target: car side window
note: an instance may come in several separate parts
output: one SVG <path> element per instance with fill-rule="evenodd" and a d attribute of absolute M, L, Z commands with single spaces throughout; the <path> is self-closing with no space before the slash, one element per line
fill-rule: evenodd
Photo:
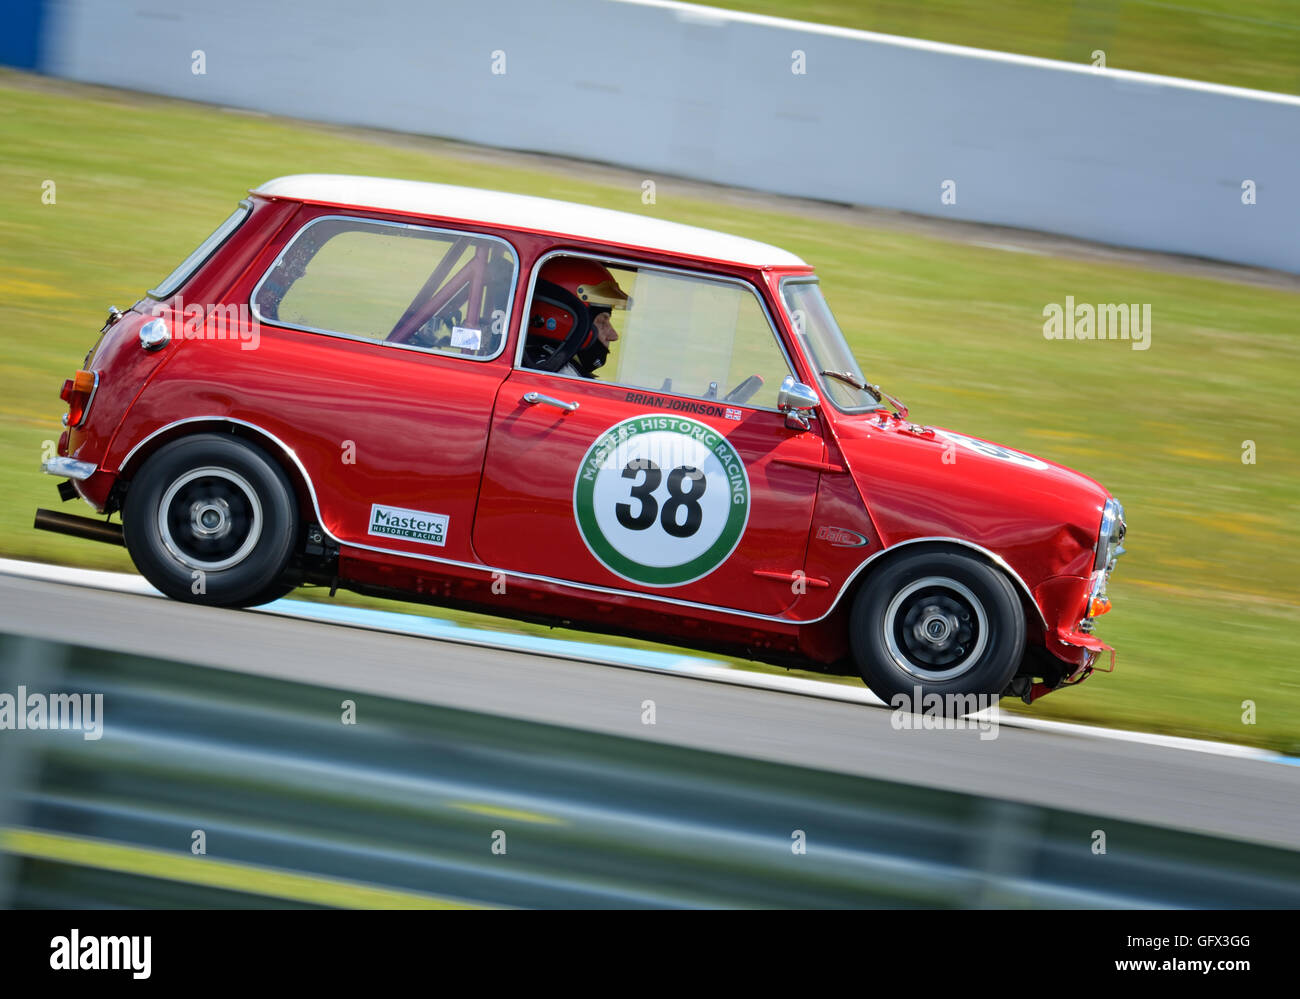
<path fill-rule="evenodd" d="M 628 387 L 776 410 L 780 383 L 792 371 L 756 290 L 745 282 L 597 260 L 614 283 L 609 286 L 598 271 L 587 278 L 588 284 L 570 289 L 584 299 L 584 287 L 616 289 L 615 295 L 604 300 L 614 303 L 591 335 L 612 326 L 616 335 L 606 338 L 607 355 L 595 370 L 582 370 L 581 355 L 558 374 L 581 375 Z M 569 257 L 552 257 L 543 262 L 538 274 L 538 283 L 573 269 L 555 266 Z M 529 344 L 550 335 L 540 321 L 527 324 L 528 335 L 523 364 L 529 365 Z M 531 302 L 529 315 L 539 311 Z"/>
<path fill-rule="evenodd" d="M 284 326 L 482 359 L 497 356 L 503 344 L 517 268 L 516 258 L 507 243 L 492 237 L 359 218 L 327 217 L 310 221 L 291 239 L 253 291 L 253 309 L 257 318 Z"/>

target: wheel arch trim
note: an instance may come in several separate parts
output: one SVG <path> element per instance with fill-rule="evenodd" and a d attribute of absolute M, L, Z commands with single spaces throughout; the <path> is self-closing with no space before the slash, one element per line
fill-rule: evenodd
<path fill-rule="evenodd" d="M 905 548 L 921 544 L 945 544 L 959 546 L 979 553 L 1009 577 L 1023 596 L 1034 609 L 1044 629 L 1048 629 L 1049 625 L 1029 586 L 1016 570 L 1002 557 L 989 549 L 970 541 L 948 536 L 925 536 L 901 541 L 875 552 L 861 563 L 844 582 L 828 614 L 839 606 L 846 593 L 855 585 L 860 575 L 874 562 L 883 556 L 892 555 Z"/>
<path fill-rule="evenodd" d="M 321 510 L 311 477 L 293 449 L 277 436 L 259 425 L 234 417 L 218 415 L 183 418 L 164 425 L 156 429 L 135 444 L 117 465 L 117 473 L 120 477 L 130 466 L 133 460 L 150 442 L 183 426 L 197 424 L 232 424 L 249 430 L 277 447 L 282 455 L 294 466 L 310 498 L 317 521 L 321 523 Z M 322 526 L 333 539 L 333 533 L 322 523 Z"/>

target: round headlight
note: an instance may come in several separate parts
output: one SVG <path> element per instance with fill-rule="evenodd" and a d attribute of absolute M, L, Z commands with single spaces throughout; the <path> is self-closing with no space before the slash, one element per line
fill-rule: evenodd
<path fill-rule="evenodd" d="M 1111 498 L 1106 502 L 1100 527 L 1094 566 L 1094 570 L 1110 569 L 1115 561 L 1124 551 L 1122 544 L 1126 531 L 1123 508 L 1117 499 Z"/>

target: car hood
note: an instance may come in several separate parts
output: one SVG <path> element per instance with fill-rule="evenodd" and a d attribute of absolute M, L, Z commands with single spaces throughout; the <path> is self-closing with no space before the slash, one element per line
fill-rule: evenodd
<path fill-rule="evenodd" d="M 882 543 L 886 546 L 920 537 L 954 538 L 986 548 L 1015 565 L 1021 565 L 1034 576 L 1089 574 L 1104 505 L 1111 495 L 1103 485 L 1071 468 L 1000 444 L 939 427 L 923 426 L 879 414 L 840 422 L 836 433 L 845 461 L 865 501 Z"/>

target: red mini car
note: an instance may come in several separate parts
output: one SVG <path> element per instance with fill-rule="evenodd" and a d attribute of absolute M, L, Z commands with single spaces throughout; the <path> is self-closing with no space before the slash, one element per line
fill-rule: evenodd
<path fill-rule="evenodd" d="M 999 445 L 909 421 L 905 407 L 867 381 L 836 325 L 811 267 L 793 254 L 758 242 L 659 220 L 544 199 L 400 180 L 308 174 L 264 183 L 174 272 L 124 314 L 113 309 L 97 343 L 64 389 L 67 429 L 43 471 L 68 479 L 59 488 L 122 524 L 39 510 L 36 526 L 125 544 L 142 575 L 176 599 L 234 607 L 262 604 L 308 582 L 594 631 L 632 635 L 789 666 L 860 674 L 877 694 L 1020 695 L 1027 700 L 1087 677 L 1105 646 L 1092 632 L 1125 531 L 1122 507 L 1091 478 Z"/>

